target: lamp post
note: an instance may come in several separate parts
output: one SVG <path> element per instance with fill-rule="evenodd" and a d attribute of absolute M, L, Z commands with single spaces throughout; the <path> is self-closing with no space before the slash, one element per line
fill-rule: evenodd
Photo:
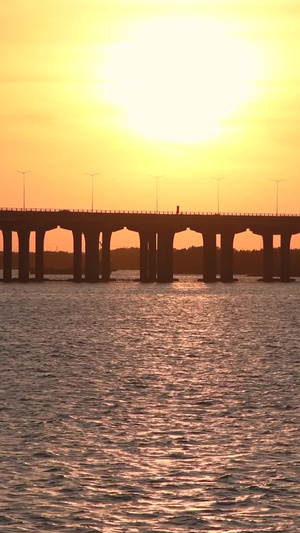
<path fill-rule="evenodd" d="M 220 213 L 220 209 L 219 194 L 219 185 L 221 180 L 225 179 L 225 177 L 217 178 L 213 177 L 210 179 L 213 179 L 217 181 L 217 211 L 218 215 Z"/>
<path fill-rule="evenodd" d="M 92 180 L 91 181 L 91 205 L 92 211 L 93 213 L 94 196 L 94 176 L 101 174 L 98 172 L 96 173 L 85 173 L 90 176 L 91 176 Z"/>
<path fill-rule="evenodd" d="M 279 197 L 279 184 L 281 181 L 285 181 L 285 179 L 270 179 L 270 181 L 272 181 L 276 183 L 276 215 L 278 215 L 278 211 Z"/>
<path fill-rule="evenodd" d="M 151 177 L 155 178 L 156 182 L 156 213 L 158 213 L 159 201 L 159 194 L 158 181 L 162 176 L 163 178 L 163 175 L 159 175 L 157 176 L 153 176 Z"/>
<path fill-rule="evenodd" d="M 17 172 L 22 174 L 23 176 L 23 210 L 25 210 L 25 202 L 26 196 L 25 191 L 26 193 L 25 188 L 25 175 L 30 172 L 31 172 L 30 170 L 24 171 L 22 171 L 18 170 Z"/>

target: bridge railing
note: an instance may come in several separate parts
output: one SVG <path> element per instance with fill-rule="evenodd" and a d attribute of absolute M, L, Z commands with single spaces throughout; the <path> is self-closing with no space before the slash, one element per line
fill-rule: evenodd
<path fill-rule="evenodd" d="M 105 214 L 123 214 L 166 215 L 170 215 L 178 217 L 183 216 L 218 216 L 222 217 L 233 216 L 268 217 L 300 217 L 300 213 L 271 213 L 229 212 L 207 212 L 185 211 L 181 211 L 178 213 L 175 211 L 158 211 L 136 210 L 105 210 L 73 209 L 44 208 L 27 208 L 15 207 L 11 208 L 7 207 L 0 208 L 0 212 L 21 212 L 54 213 L 59 213 L 63 214 L 72 213 Z"/>

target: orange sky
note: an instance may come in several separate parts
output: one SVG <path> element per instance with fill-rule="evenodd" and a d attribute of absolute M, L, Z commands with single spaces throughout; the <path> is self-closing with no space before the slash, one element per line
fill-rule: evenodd
<path fill-rule="evenodd" d="M 159 180 L 159 210 L 175 210 L 177 204 L 183 211 L 213 211 L 217 209 L 217 182 L 210 177 L 227 177 L 220 184 L 220 210 L 228 212 L 276 212 L 276 184 L 270 179 L 284 179 L 279 185 L 279 212 L 299 213 L 298 198 L 299 194 L 300 96 L 299 92 L 300 6 L 299 1 L 281 0 L 242 1 L 214 0 L 203 1 L 149 0 L 11 0 L 0 5 L 2 54 L 0 80 L 1 146 L 0 175 L 1 207 L 22 207 L 22 179 L 17 170 L 32 170 L 26 177 L 26 207 L 91 208 L 91 179 L 86 173 L 101 172 L 94 180 L 94 208 L 102 209 L 156 210 L 155 175 L 164 175 Z M 69 247 L 70 239 L 54 232 L 47 236 L 47 246 L 53 249 Z M 113 246 L 137 244 L 137 238 L 121 233 L 113 238 Z M 243 237 L 237 239 L 237 246 L 259 245 L 260 240 Z M 175 246 L 185 246 L 195 241 L 184 236 L 176 237 Z"/>

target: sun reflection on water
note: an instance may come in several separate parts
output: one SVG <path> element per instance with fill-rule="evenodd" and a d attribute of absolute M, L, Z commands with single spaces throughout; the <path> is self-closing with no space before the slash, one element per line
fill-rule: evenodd
<path fill-rule="evenodd" d="M 181 283 L 166 285 L 116 284 L 76 288 L 69 284 L 34 286 L 4 286 L 0 296 L 3 305 L 1 410 L 2 415 L 1 438 L 3 448 L 1 501 L 5 503 L 2 516 L 4 531 L 104 531 L 113 533 L 123 531 L 197 531 L 246 532 L 297 531 L 299 524 L 299 384 L 298 285 L 278 287 L 276 294 L 277 307 L 273 308 L 274 287 L 243 283 L 232 286 Z"/>

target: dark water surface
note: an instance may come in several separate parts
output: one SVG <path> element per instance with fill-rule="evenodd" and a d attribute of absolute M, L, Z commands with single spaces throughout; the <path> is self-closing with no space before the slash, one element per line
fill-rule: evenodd
<path fill-rule="evenodd" d="M 245 533 L 250 532 L 300 532 L 300 284 L 264 284 L 245 280 L 230 285 L 197 283 L 186 277 L 182 282 L 164 285 L 121 282 L 95 285 L 60 283 L 0 285 L 1 326 L 0 441 L 0 532 L 9 532 L 157 532 L 161 533 L 191 531 Z"/>

